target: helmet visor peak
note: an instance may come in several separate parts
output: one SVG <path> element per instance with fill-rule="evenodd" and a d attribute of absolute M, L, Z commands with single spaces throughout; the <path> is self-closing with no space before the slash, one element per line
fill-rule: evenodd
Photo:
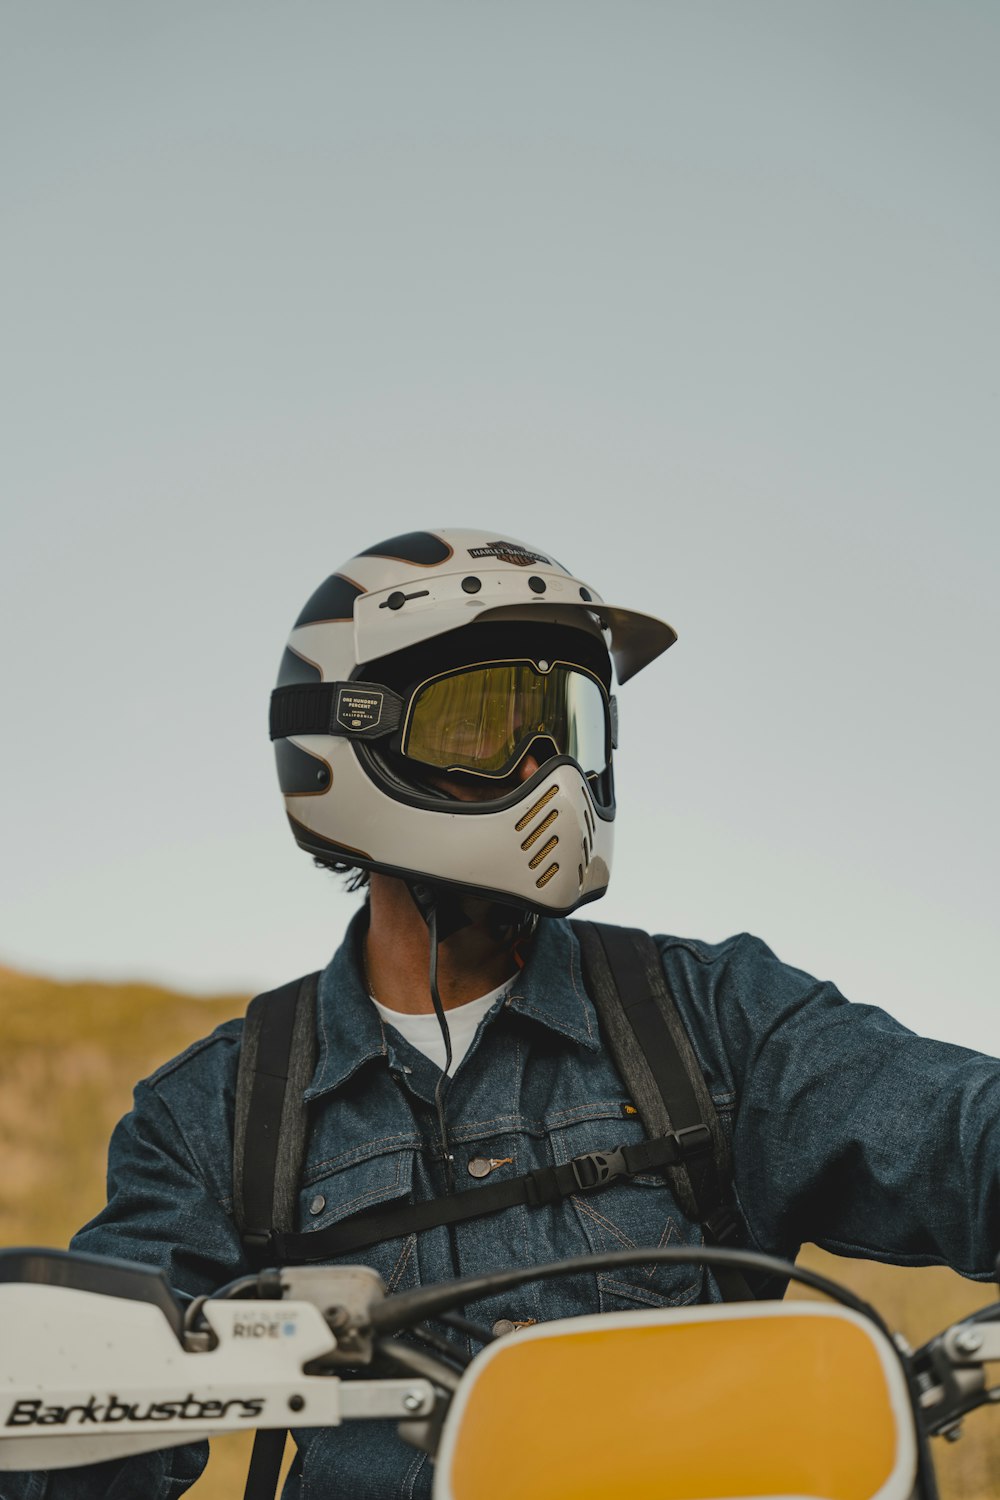
<path fill-rule="evenodd" d="M 420 684 L 411 694 L 399 745 L 405 757 L 440 770 L 469 772 L 494 779 L 510 775 L 533 744 L 548 740 L 555 754 L 566 755 L 577 761 L 585 775 L 599 775 L 609 766 L 611 750 L 611 718 L 609 700 L 601 681 L 584 669 L 567 663 L 524 660 L 481 663 L 441 674 Z"/>

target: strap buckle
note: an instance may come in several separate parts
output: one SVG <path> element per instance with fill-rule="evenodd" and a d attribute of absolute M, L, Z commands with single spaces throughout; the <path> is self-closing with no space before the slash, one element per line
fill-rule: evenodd
<path fill-rule="evenodd" d="M 273 1258 L 272 1253 L 275 1247 L 275 1236 L 273 1230 L 255 1230 L 247 1229 L 242 1236 L 242 1242 L 248 1261 L 253 1265 L 259 1266 L 266 1265 L 269 1258 Z"/>
<path fill-rule="evenodd" d="M 628 1173 L 628 1169 L 624 1156 L 624 1147 L 608 1151 L 587 1153 L 571 1159 L 569 1163 L 578 1188 L 584 1192 L 600 1187 Z"/>
<path fill-rule="evenodd" d="M 673 1137 L 685 1159 L 712 1148 L 711 1132 L 706 1124 L 702 1123 L 696 1125 L 683 1128 L 672 1133 Z"/>
<path fill-rule="evenodd" d="M 739 1244 L 742 1238 L 742 1222 L 738 1211 L 732 1204 L 722 1203 L 704 1219 L 703 1226 L 707 1242 L 724 1247 L 728 1245 Z"/>

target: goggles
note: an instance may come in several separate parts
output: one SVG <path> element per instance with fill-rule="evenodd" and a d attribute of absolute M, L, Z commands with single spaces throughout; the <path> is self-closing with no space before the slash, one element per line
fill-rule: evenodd
<path fill-rule="evenodd" d="M 509 775 L 536 741 L 549 741 L 556 754 L 572 757 L 587 775 L 600 775 L 609 764 L 612 746 L 612 705 L 600 681 L 582 668 L 564 663 L 535 662 L 527 660 L 479 664 L 439 675 L 419 685 L 411 694 L 402 727 L 399 751 L 408 758 L 444 771 L 464 771 L 499 780 Z"/>
<path fill-rule="evenodd" d="M 608 768 L 617 739 L 616 703 L 593 672 L 572 663 L 524 660 L 486 662 L 460 667 L 421 681 L 403 696 L 381 683 L 357 681 L 291 685 L 274 690 L 271 707 L 271 739 L 321 732 L 366 741 L 389 738 L 389 748 L 409 759 L 445 772 L 461 771 L 497 780 L 510 775 L 533 744 L 543 742 L 551 747 L 544 758 L 554 754 L 572 757 L 587 776 L 599 776 Z"/>

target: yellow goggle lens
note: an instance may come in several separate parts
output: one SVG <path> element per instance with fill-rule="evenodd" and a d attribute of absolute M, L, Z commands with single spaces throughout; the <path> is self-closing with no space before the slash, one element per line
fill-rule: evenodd
<path fill-rule="evenodd" d="M 579 668 L 558 662 L 542 672 L 532 661 L 481 664 L 439 677 L 419 686 L 412 697 L 402 739 L 402 752 L 410 758 L 441 769 L 462 769 L 497 778 L 511 772 L 534 740 L 550 740 L 558 754 L 572 756 L 587 774 L 599 774 L 608 764 L 610 745 L 607 699 L 599 682 Z"/>

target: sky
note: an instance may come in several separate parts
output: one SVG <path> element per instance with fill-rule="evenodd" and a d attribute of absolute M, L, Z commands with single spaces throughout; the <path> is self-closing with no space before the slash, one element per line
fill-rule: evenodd
<path fill-rule="evenodd" d="M 254 3 L 43 0 L 6 10 L 0 61 L 2 511 L 5 773 L 0 782 L 0 964 L 60 977 L 145 978 L 198 993 L 261 989 L 326 963 L 357 903 L 295 848 L 283 815 L 266 728 L 268 698 L 290 625 L 314 587 L 354 552 L 405 530 L 468 525 L 511 535 L 559 558 L 612 602 L 662 615 L 679 630 L 679 644 L 621 691 L 617 843 L 611 891 L 589 915 L 713 941 L 749 929 L 787 960 L 931 1034 L 1000 1054 L 996 969 L 998 513 L 1000 10 L 988 3 L 586 0 Z"/>

